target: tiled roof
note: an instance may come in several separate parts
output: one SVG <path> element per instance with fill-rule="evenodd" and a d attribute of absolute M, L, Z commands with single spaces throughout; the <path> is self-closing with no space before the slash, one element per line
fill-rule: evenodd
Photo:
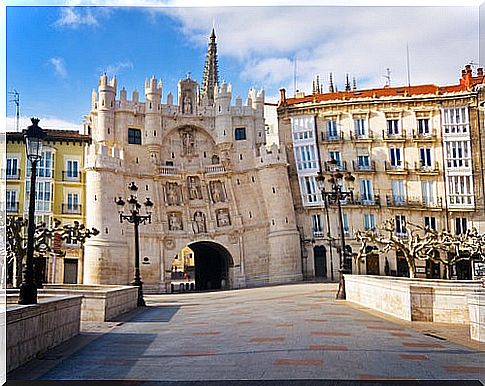
<path fill-rule="evenodd" d="M 65 141 L 82 142 L 91 143 L 91 136 L 89 135 L 81 134 L 77 131 L 69 130 L 62 130 L 44 129 L 47 135 L 44 141 Z M 12 140 L 23 140 L 23 132 L 6 132 L 7 141 Z"/>

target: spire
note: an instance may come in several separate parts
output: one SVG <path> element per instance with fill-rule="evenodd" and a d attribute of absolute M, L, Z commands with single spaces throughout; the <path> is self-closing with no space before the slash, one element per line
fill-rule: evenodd
<path fill-rule="evenodd" d="M 212 28 L 205 64 L 202 83 L 202 97 L 207 97 L 209 101 L 209 104 L 212 104 L 214 100 L 214 87 L 218 85 L 218 69 L 217 50 L 216 37 L 214 28 Z"/>
<path fill-rule="evenodd" d="M 353 76 L 353 81 L 352 90 L 356 90 L 357 88 L 356 78 L 354 77 Z"/>
<path fill-rule="evenodd" d="M 351 87 L 349 78 L 349 74 L 346 74 L 346 82 L 345 91 L 351 91 Z"/>
<path fill-rule="evenodd" d="M 330 71 L 329 82 L 329 92 L 331 93 L 335 92 L 333 82 L 333 76 L 331 72 Z"/>

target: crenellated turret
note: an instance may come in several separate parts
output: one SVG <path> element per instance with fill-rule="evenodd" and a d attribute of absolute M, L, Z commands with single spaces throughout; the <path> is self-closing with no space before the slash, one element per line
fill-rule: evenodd
<path fill-rule="evenodd" d="M 150 145 L 158 144 L 157 138 L 160 134 L 161 123 L 160 125 L 161 110 L 162 82 L 158 82 L 154 75 L 152 78 L 145 81 L 145 130 L 146 134 L 144 137 L 145 144 Z M 154 154 L 151 156 L 157 158 L 159 154 Z M 151 149 L 156 153 L 158 153 L 157 149 Z"/>
<path fill-rule="evenodd" d="M 232 131 L 231 99 L 232 97 L 232 86 L 223 82 L 220 87 L 215 87 L 214 90 L 215 120 L 215 126 L 217 139 L 217 143 L 230 142 L 233 140 Z"/>
<path fill-rule="evenodd" d="M 96 129 L 93 133 L 93 136 L 96 141 L 103 142 L 113 142 L 114 136 L 114 115 L 116 91 L 116 78 L 114 77 L 109 80 L 105 72 L 99 79 L 98 92 L 99 98 L 97 104 L 97 122 Z"/>
<path fill-rule="evenodd" d="M 263 88 L 257 92 L 255 89 L 251 88 L 248 93 L 248 105 L 250 100 L 252 108 L 257 111 L 257 115 L 263 116 L 264 114 L 264 100 L 265 96 Z"/>

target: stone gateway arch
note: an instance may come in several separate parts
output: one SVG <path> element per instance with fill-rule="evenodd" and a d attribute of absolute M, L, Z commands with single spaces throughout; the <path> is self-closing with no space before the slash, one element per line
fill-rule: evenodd
<path fill-rule="evenodd" d="M 117 80 L 101 75 L 97 91 L 93 90 L 91 111 L 86 124 L 92 136 L 92 142 L 87 148 L 85 165 L 86 177 L 86 224 L 101 230 L 101 235 L 85 244 L 84 282 L 88 284 L 126 284 L 132 280 L 134 261 L 134 238 L 132 225 L 119 223 L 114 198 L 127 195 L 127 185 L 133 180 L 138 186 L 139 201 L 149 197 L 154 203 L 152 224 L 140 226 L 141 275 L 146 292 L 165 292 L 170 290 L 172 260 L 177 252 L 189 244 L 197 256 L 219 256 L 219 263 L 199 260 L 201 290 L 212 277 L 210 284 L 214 289 L 214 280 L 223 280 L 228 289 L 302 280 L 300 242 L 288 177 L 286 151 L 275 146 L 269 149 L 265 148 L 264 105 L 264 92 L 251 89 L 244 104 L 239 96 L 232 105 L 231 84 L 218 83 L 214 32 L 210 40 L 202 87 L 189 76 L 178 82 L 177 102 L 170 92 L 162 104 L 162 84 L 153 77 L 145 81 L 145 99 L 141 102 L 137 91 L 128 99 L 126 89 L 117 90 Z M 210 94 L 207 83 L 216 83 Z"/>

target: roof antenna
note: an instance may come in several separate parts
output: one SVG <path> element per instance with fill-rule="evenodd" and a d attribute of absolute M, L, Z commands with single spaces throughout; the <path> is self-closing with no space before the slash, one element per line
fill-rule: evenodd
<path fill-rule="evenodd" d="M 391 72 L 389 68 L 386 68 L 386 75 L 382 76 L 386 78 L 386 82 L 385 87 L 390 87 L 391 83 Z"/>
<path fill-rule="evenodd" d="M 13 95 L 13 99 L 9 100 L 9 102 L 11 102 L 15 103 L 16 107 L 16 131 L 19 132 L 19 116 L 20 100 L 19 93 L 15 88 L 13 92 L 8 92 L 8 94 Z"/>
<path fill-rule="evenodd" d="M 296 97 L 297 87 L 297 57 L 295 54 L 294 59 L 294 94 Z"/>
<path fill-rule="evenodd" d="M 410 88 L 410 64 L 409 51 L 409 47 L 407 42 L 406 46 L 407 58 L 407 75 L 408 85 Z"/>

